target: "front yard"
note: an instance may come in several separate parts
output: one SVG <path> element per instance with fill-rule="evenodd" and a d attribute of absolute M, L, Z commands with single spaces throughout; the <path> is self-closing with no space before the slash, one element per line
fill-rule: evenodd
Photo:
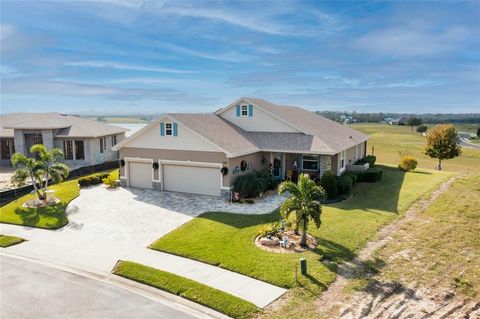
<path fill-rule="evenodd" d="M 211 212 L 203 214 L 156 241 L 150 248 L 198 260 L 221 267 L 286 288 L 297 287 L 295 280 L 295 269 L 301 257 L 307 258 L 309 276 L 300 276 L 298 285 L 315 294 L 323 290 L 334 280 L 336 263 L 350 258 L 369 240 L 373 238 L 380 226 L 397 218 L 404 213 L 410 204 L 429 193 L 453 174 L 423 170 L 406 174 L 395 168 L 384 166 L 384 175 L 380 182 L 369 184 L 357 184 L 354 189 L 354 197 L 347 201 L 325 206 L 322 216 L 322 225 L 318 231 L 311 224 L 309 232 L 318 238 L 320 244 L 315 250 L 297 254 L 277 254 L 258 249 L 254 243 L 254 239 L 266 225 L 280 219 L 278 211 L 261 215 L 236 215 L 220 212 Z"/>
<path fill-rule="evenodd" d="M 0 222 L 48 229 L 57 229 L 63 227 L 68 223 L 68 219 L 65 213 L 65 210 L 69 202 L 80 195 L 80 189 L 78 185 L 78 179 L 67 181 L 49 187 L 49 189 L 55 190 L 55 196 L 61 200 L 59 204 L 38 208 L 26 208 L 22 206 L 28 200 L 36 198 L 37 194 L 31 194 L 23 196 L 15 200 L 0 208 Z M 112 174 L 116 174 L 118 177 L 118 171 L 113 171 Z"/>

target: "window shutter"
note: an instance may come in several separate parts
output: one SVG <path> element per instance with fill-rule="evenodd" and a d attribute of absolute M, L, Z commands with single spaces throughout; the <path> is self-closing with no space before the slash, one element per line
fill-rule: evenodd
<path fill-rule="evenodd" d="M 249 107 L 249 117 L 253 117 L 253 105 L 250 104 Z"/>
<path fill-rule="evenodd" d="M 236 116 L 239 117 L 241 116 L 241 110 L 240 105 L 236 105 Z"/>
<path fill-rule="evenodd" d="M 173 123 L 173 136 L 178 136 L 178 132 L 177 123 Z"/>
<path fill-rule="evenodd" d="M 160 134 L 161 136 L 165 136 L 165 125 L 162 121 L 160 124 Z"/>

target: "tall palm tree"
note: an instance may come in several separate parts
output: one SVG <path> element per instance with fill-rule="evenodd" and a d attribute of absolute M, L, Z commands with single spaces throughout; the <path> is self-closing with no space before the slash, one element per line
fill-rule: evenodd
<path fill-rule="evenodd" d="M 19 185 L 25 184 L 26 179 L 30 177 L 35 191 L 40 199 L 45 199 L 49 181 L 51 178 L 55 184 L 56 183 L 60 182 L 68 176 L 69 172 L 69 167 L 63 163 L 59 162 L 63 159 L 63 154 L 60 149 L 56 148 L 49 150 L 47 150 L 43 144 L 37 144 L 30 147 L 30 152 L 36 156 L 30 158 L 20 153 L 13 154 L 11 161 L 16 170 L 11 180 L 14 184 Z"/>
<path fill-rule="evenodd" d="M 317 228 L 319 228 L 321 224 L 321 217 L 322 209 L 321 202 L 326 198 L 326 194 L 322 187 L 316 185 L 314 181 L 310 179 L 308 174 L 300 174 L 298 181 L 298 185 L 290 181 L 286 181 L 279 185 L 278 194 L 290 193 L 290 197 L 284 201 L 280 209 L 282 215 L 286 220 L 293 212 L 295 215 L 295 230 L 302 229 L 302 235 L 300 245 L 305 247 L 307 244 L 307 231 L 310 220 L 314 222 Z"/>

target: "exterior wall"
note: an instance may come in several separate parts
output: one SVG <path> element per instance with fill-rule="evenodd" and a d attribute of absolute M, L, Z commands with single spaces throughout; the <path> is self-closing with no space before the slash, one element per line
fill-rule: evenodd
<path fill-rule="evenodd" d="M 14 130 L 14 138 L 15 148 L 15 152 L 18 153 L 24 154 L 25 144 L 25 140 L 23 132 L 23 130 Z"/>
<path fill-rule="evenodd" d="M 337 174 L 339 162 L 339 154 L 334 154 L 336 155 L 331 156 L 331 171 L 335 174 Z"/>
<path fill-rule="evenodd" d="M 41 131 L 42 137 L 42 141 L 44 146 L 48 149 L 52 149 L 54 146 L 54 142 L 53 131 L 51 130 L 43 130 Z"/>
<path fill-rule="evenodd" d="M 264 152 L 259 152 L 255 153 L 237 157 L 228 159 L 228 174 L 224 176 L 224 186 L 232 186 L 236 178 L 250 172 L 256 171 L 260 171 L 269 168 L 270 160 L 270 153 Z M 240 168 L 240 164 L 244 159 L 250 167 L 247 166 L 246 170 L 242 172 L 241 170 L 236 173 L 234 171 L 236 167 Z M 262 164 L 262 159 L 266 159 L 265 164 Z"/>
<path fill-rule="evenodd" d="M 253 107 L 253 116 L 241 117 L 237 117 L 236 110 L 236 106 L 235 106 L 218 115 L 226 120 L 234 124 L 247 131 L 277 132 L 297 132 L 299 131 L 281 121 L 273 117 L 269 114 L 254 106 Z M 248 105 L 248 103 L 240 103 L 240 105 L 244 104 Z"/>
<path fill-rule="evenodd" d="M 194 132 L 182 124 L 177 122 L 178 128 L 178 136 L 160 136 L 160 122 L 153 125 L 139 136 L 129 141 L 125 146 L 129 148 L 141 148 L 179 150 L 215 152 L 222 151 L 219 147 Z M 165 118 L 165 122 L 169 122 L 169 120 Z"/>
<path fill-rule="evenodd" d="M 1 138 L 0 140 L 9 140 L 10 142 L 10 159 L 4 159 L 3 156 L 1 147 L 0 149 L 0 166 L 4 167 L 8 167 L 12 166 L 11 159 L 12 156 L 15 151 L 14 146 L 14 138 Z"/>
<path fill-rule="evenodd" d="M 125 147 L 124 147 L 119 150 L 120 159 L 133 158 L 152 159 L 154 163 L 161 159 L 162 160 L 190 161 L 194 162 L 217 163 L 222 164 L 222 166 L 227 166 L 228 162 L 225 154 L 220 152 L 185 151 L 181 150 L 159 149 Z M 231 171 L 229 168 L 229 173 L 223 177 L 223 187 L 229 187 L 229 176 L 231 175 Z M 125 172 L 125 166 L 120 168 L 120 175 L 123 179 L 126 177 Z M 158 181 L 158 169 L 154 174 L 154 179 Z"/>
<path fill-rule="evenodd" d="M 357 154 L 359 145 L 358 147 L 358 145 L 348 149 L 347 148 L 345 162 L 346 165 L 353 164 L 356 162 L 358 154 Z"/>

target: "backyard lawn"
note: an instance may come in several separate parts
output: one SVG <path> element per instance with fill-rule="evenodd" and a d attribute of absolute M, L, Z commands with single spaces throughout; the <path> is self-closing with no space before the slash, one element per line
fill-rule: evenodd
<path fill-rule="evenodd" d="M 454 174 L 445 172 L 438 172 L 421 169 L 413 173 L 405 173 L 393 167 L 379 166 L 385 170 L 381 182 L 369 184 L 357 184 L 354 188 L 354 197 L 347 201 L 325 206 L 322 216 L 322 225 L 318 231 L 311 224 L 309 232 L 319 239 L 319 246 L 313 251 L 296 254 L 277 254 L 258 249 L 254 243 L 255 237 L 260 233 L 262 228 L 280 218 L 278 211 L 260 215 L 240 215 L 218 212 L 211 212 L 201 215 L 153 243 L 151 248 L 198 260 L 244 274 L 282 287 L 289 288 L 297 286 L 295 280 L 295 268 L 300 258 L 305 257 L 308 263 L 308 276 L 299 276 L 299 286 L 303 287 L 315 294 L 323 290 L 335 277 L 336 263 L 349 258 L 369 240 L 375 236 L 377 230 L 384 224 L 400 217 L 413 202 L 430 192 Z"/>
<path fill-rule="evenodd" d="M 375 154 L 377 157 L 377 163 L 383 163 L 397 165 L 400 159 L 399 152 L 408 151 L 412 153 L 418 161 L 418 167 L 429 169 L 433 169 L 437 164 L 437 160 L 422 154 L 425 143 L 425 139 L 420 133 L 412 132 L 410 126 L 401 126 L 373 123 L 352 124 L 351 127 L 371 136 L 368 142 L 367 154 L 371 154 L 373 145 Z M 443 170 L 467 174 L 480 174 L 480 150 L 471 149 L 463 147 L 461 156 L 450 160 L 446 160 L 442 162 L 442 166 Z M 457 125 L 457 130 L 461 131 L 472 132 L 475 124 L 469 125 Z"/>
<path fill-rule="evenodd" d="M 66 181 L 48 188 L 54 190 L 55 190 L 55 196 L 60 199 L 60 204 L 39 208 L 26 208 L 22 206 L 26 201 L 37 197 L 37 194 L 29 194 L 15 200 L 0 208 L 0 222 L 48 229 L 57 229 L 63 227 L 68 223 L 68 219 L 65 213 L 65 209 L 70 201 L 79 196 L 80 190 L 78 186 L 78 179 Z M 119 175 L 117 169 L 111 173 Z"/>

